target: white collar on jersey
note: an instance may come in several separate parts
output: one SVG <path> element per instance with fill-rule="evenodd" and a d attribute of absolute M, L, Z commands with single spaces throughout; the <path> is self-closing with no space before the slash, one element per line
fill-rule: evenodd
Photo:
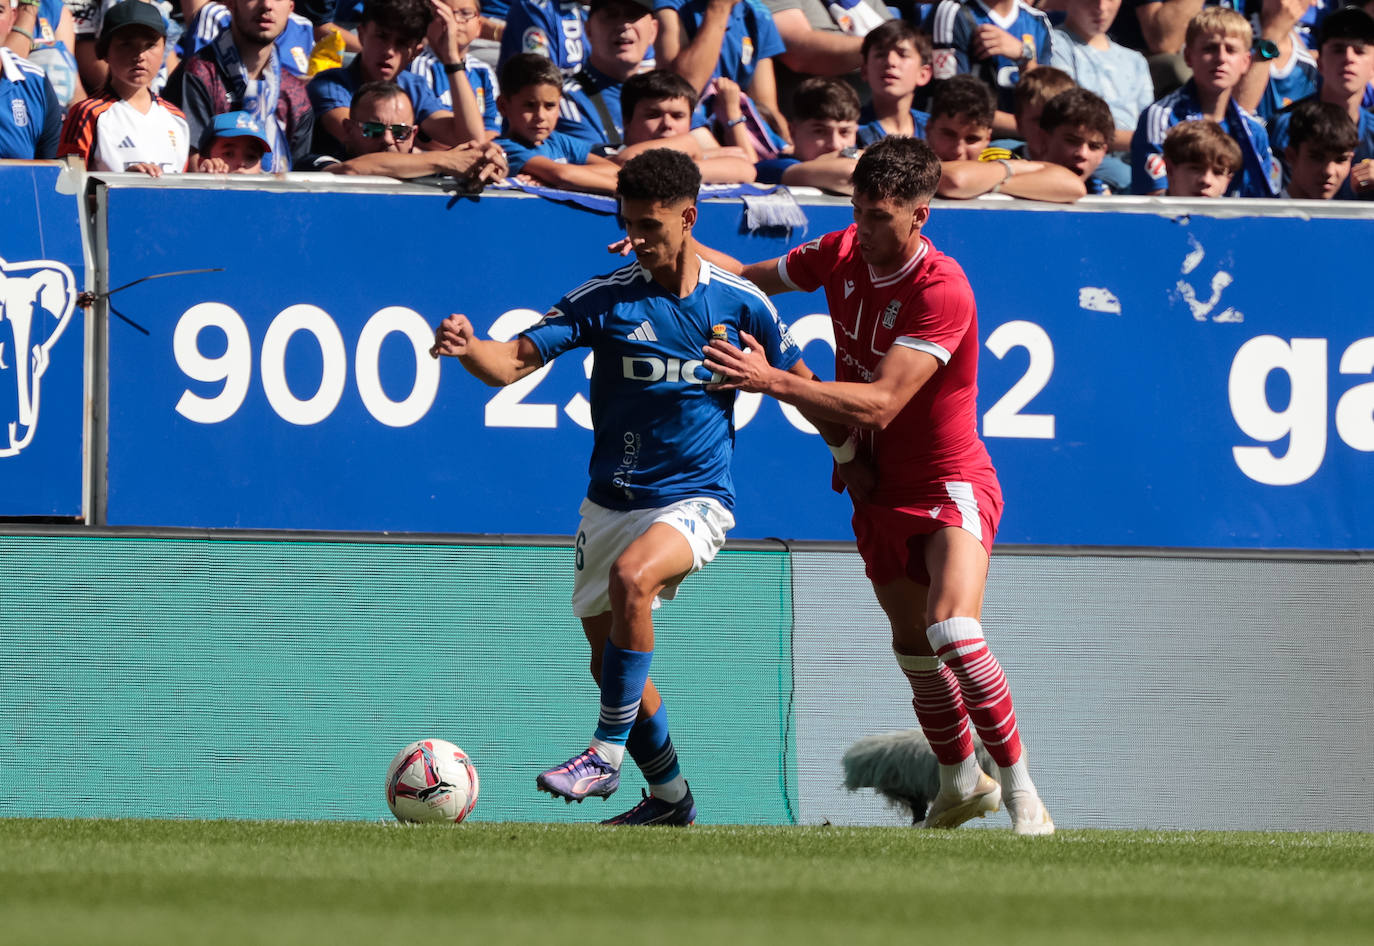
<path fill-rule="evenodd" d="M 699 275 L 698 280 L 699 284 L 710 282 L 711 265 L 708 261 L 697 255 L 699 263 Z M 639 272 L 643 280 L 647 282 L 652 279 L 652 273 L 637 260 L 635 265 L 639 267 Z"/>
<path fill-rule="evenodd" d="M 3 64 L 3 77 L 12 82 L 21 82 L 25 80 L 25 74 L 19 67 L 19 56 L 6 47 L 0 47 L 0 64 Z"/>
<path fill-rule="evenodd" d="M 929 249 L 929 243 L 922 237 L 918 250 L 897 272 L 884 276 L 876 275 L 871 265 L 868 266 L 870 284 L 876 288 L 887 287 L 908 277 L 923 260 Z"/>

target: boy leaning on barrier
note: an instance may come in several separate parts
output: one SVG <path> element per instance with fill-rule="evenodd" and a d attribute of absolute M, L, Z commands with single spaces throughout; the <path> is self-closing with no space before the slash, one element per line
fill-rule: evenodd
<path fill-rule="evenodd" d="M 1069 203 L 1085 195 L 1085 185 L 1069 169 L 1047 162 L 1015 159 L 1011 152 L 990 148 L 995 109 L 993 94 L 985 83 L 971 75 L 957 75 L 944 82 L 932 101 L 930 120 L 927 126 L 927 140 L 942 166 L 937 195 L 943 198 L 966 199 L 992 193 L 1004 193 L 1012 197 Z"/>

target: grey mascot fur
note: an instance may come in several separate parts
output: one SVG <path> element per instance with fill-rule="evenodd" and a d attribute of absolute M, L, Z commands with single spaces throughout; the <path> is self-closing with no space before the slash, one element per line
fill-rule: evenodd
<path fill-rule="evenodd" d="M 859 739 L 845 753 L 842 760 L 845 775 L 844 786 L 851 791 L 871 787 L 885 798 L 890 806 L 904 810 L 912 816 L 913 825 L 924 822 L 929 805 L 939 791 L 939 763 L 921 729 L 913 729 L 876 734 Z M 998 777 L 998 768 L 975 735 L 975 754 L 979 764 L 985 772 L 994 778 Z"/>

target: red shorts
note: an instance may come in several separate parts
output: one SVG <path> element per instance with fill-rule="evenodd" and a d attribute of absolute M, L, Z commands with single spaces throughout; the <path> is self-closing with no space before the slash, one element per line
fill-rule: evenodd
<path fill-rule="evenodd" d="M 927 491 L 912 496 L 900 507 L 856 504 L 852 522 L 859 551 L 864 561 L 866 576 L 876 585 L 884 585 L 906 576 L 921 585 L 929 586 L 930 578 L 923 554 L 925 537 L 944 528 L 961 528 L 978 538 L 990 555 L 1003 506 L 1000 489 L 996 484 L 950 481 L 930 483 Z"/>

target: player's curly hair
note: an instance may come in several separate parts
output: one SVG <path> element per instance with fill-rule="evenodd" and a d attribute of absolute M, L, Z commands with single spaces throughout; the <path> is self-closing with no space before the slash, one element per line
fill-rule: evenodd
<path fill-rule="evenodd" d="M 940 180 L 941 163 L 925 140 L 902 136 L 886 136 L 865 150 L 856 163 L 852 177 L 854 192 L 872 200 L 890 199 L 904 203 L 918 203 L 929 200 L 935 193 Z"/>
<path fill-rule="evenodd" d="M 650 200 L 672 203 L 685 199 L 696 201 L 701 183 L 701 174 L 696 162 L 682 152 L 666 148 L 654 148 L 631 159 L 619 170 L 617 192 L 619 197 L 634 200 Z"/>
<path fill-rule="evenodd" d="M 417 43 L 424 39 L 435 14 L 430 0 L 366 0 L 358 24 L 370 23 L 393 34 L 406 43 Z"/>

